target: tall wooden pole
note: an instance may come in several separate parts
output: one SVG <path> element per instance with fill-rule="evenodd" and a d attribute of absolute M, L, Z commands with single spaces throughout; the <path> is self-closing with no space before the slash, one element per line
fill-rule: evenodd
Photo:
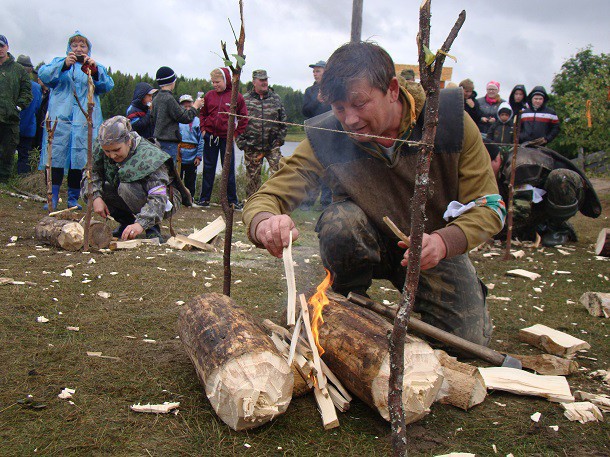
<path fill-rule="evenodd" d="M 220 199 L 226 221 L 225 244 L 224 242 L 223 261 L 224 270 L 223 291 L 224 295 L 230 296 L 231 280 L 231 268 L 230 264 L 232 233 L 234 209 L 232 205 L 229 205 L 227 193 L 229 175 L 232 159 L 233 161 L 233 139 L 235 131 L 236 115 L 236 107 L 239 90 L 239 86 L 241 71 L 241 64 L 238 62 L 235 67 L 230 66 L 232 73 L 232 87 L 227 134 L 225 155 L 224 156 L 220 189 Z M 241 24 L 239 39 L 236 39 L 237 53 L 241 59 L 245 59 L 244 52 L 245 34 L 243 14 L 243 2 L 240 0 L 239 4 Z M 230 60 L 228 54 L 226 47 L 226 43 L 221 42 L 221 46 L 226 60 Z"/>
<path fill-rule="evenodd" d="M 357 42 L 361 41 L 362 24 L 363 4 L 363 0 L 353 0 L 352 20 L 351 25 L 351 42 Z"/>
<path fill-rule="evenodd" d="M 426 63 L 426 50 L 430 45 L 430 0 L 425 0 L 420 7 L 419 28 L 418 40 L 420 77 L 422 85 L 426 92 L 426 101 L 423 134 L 417 162 L 414 195 L 412 201 L 410 244 L 406 279 L 400 306 L 395 319 L 392 333 L 390 337 L 390 371 L 388 404 L 391 421 L 393 456 L 402 457 L 407 455 L 406 424 L 402 401 L 404 370 L 404 348 L 409 321 L 418 286 L 425 219 L 425 209 L 429 188 L 429 170 L 434 148 L 434 142 L 438 122 L 441 72 L 445 57 L 465 20 L 466 12 L 462 11 L 447 38 L 431 64 Z"/>
<path fill-rule="evenodd" d="M 89 251 L 90 235 L 90 230 L 93 204 L 92 203 L 92 199 L 93 189 L 91 177 L 93 156 L 92 158 L 93 127 L 93 110 L 95 105 L 94 100 L 94 92 L 95 88 L 91 74 L 90 68 L 88 71 L 88 98 L 87 113 L 86 115 L 88 127 L 87 160 L 86 171 L 85 171 L 87 179 L 87 204 L 84 225 L 84 244 L 83 251 Z"/>
<path fill-rule="evenodd" d="M 54 211 L 52 200 L 52 145 L 56 128 L 58 122 L 57 117 L 52 125 L 49 117 L 47 113 L 45 125 L 47 133 L 47 159 L 45 167 L 46 173 L 47 195 L 47 202 L 49 214 Z"/>
<path fill-rule="evenodd" d="M 512 241 L 513 220 L 514 210 L 514 183 L 515 179 L 519 141 L 520 125 L 520 120 L 521 112 L 519 111 L 516 115 L 515 119 L 513 153 L 511 164 L 511 171 L 509 185 L 508 203 L 507 217 L 506 221 L 507 229 L 505 253 L 503 259 L 508 260 L 511 258 L 510 253 Z"/>

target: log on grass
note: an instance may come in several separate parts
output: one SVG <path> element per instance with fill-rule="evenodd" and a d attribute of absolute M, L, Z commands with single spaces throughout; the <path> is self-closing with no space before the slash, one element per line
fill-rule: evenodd
<path fill-rule="evenodd" d="M 483 402 L 487 395 L 487 391 L 485 383 L 477 367 L 464 363 L 460 362 L 455 358 L 450 356 L 445 352 L 441 350 L 434 351 L 440 362 L 443 368 L 444 382 L 438 398 L 441 403 L 450 404 L 464 410 L 467 410 Z"/>
<path fill-rule="evenodd" d="M 35 226 L 35 239 L 41 242 L 70 251 L 77 251 L 82 248 L 84 240 L 84 228 L 77 222 L 69 220 L 58 219 L 46 216 Z"/>
<path fill-rule="evenodd" d="M 89 231 L 89 244 L 91 248 L 98 249 L 106 249 L 109 247 L 112 240 L 112 229 L 105 223 L 98 221 L 91 221 Z"/>
<path fill-rule="evenodd" d="M 324 323 L 319 328 L 320 343 L 325 351 L 322 358 L 345 387 L 373 409 L 378 411 L 383 418 L 389 421 L 388 400 L 389 377 L 390 373 L 388 335 L 393 327 L 382 317 L 368 310 L 353 304 L 343 297 L 336 294 L 329 294 L 330 303 L 323 310 Z M 403 402 L 407 424 L 413 422 L 429 413 L 429 408 L 435 399 L 443 381 L 442 368 L 431 347 L 421 339 L 408 335 L 404 350 L 405 356 L 405 372 L 403 388 Z"/>
<path fill-rule="evenodd" d="M 199 295 L 184 306 L 180 312 L 178 323 L 180 337 L 202 383 L 208 398 L 219 417 L 234 430 L 246 430 L 265 424 L 278 415 L 284 413 L 290 403 L 294 379 L 293 373 L 271 339 L 256 325 L 251 317 L 227 296 L 215 293 Z"/>
<path fill-rule="evenodd" d="M 601 256 L 610 257 L 610 228 L 605 228 L 600 231 L 596 244 L 595 253 L 597 256 Z"/>
<path fill-rule="evenodd" d="M 566 376 L 574 373 L 578 371 L 579 365 L 576 361 L 570 359 L 564 358 L 549 354 L 529 355 L 508 354 L 520 361 L 523 367 L 532 370 L 541 375 L 557 375 Z"/>
<path fill-rule="evenodd" d="M 579 299 L 580 303 L 584 305 L 591 316 L 600 317 L 610 318 L 610 293 L 592 292 L 585 292 Z"/>

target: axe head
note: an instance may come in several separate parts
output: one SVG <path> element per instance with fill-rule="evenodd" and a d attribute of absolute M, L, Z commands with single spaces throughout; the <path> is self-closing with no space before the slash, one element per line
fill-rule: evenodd
<path fill-rule="evenodd" d="M 501 366 L 503 367 L 507 367 L 519 369 L 522 369 L 522 365 L 521 361 L 509 355 L 506 355 L 504 360 Z"/>

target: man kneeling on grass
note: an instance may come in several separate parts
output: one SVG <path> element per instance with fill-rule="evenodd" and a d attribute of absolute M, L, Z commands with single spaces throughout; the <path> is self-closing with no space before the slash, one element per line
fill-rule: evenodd
<path fill-rule="evenodd" d="M 144 232 L 147 238 L 161 237 L 159 224 L 161 220 L 171 217 L 182 204 L 191 206 L 191 196 L 176 174 L 172 158 L 160 149 L 134 132 L 128 119 L 122 116 L 115 116 L 105 121 L 100 127 L 97 140 L 93 150 L 93 160 L 91 177 L 92 189 L 93 211 L 102 217 L 112 216 L 120 225 L 112 234 L 124 240 L 133 239 Z M 82 199 L 87 200 L 88 181 L 85 175 L 81 183 Z"/>

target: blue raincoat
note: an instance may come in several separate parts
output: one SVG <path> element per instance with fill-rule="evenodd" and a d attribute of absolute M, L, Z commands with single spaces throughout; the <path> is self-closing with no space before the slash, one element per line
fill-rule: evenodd
<path fill-rule="evenodd" d="M 48 64 L 41 67 L 38 72 L 38 76 L 50 90 L 48 112 L 49 118 L 53 123 L 57 117 L 58 122 L 53 141 L 52 150 L 52 167 L 68 169 L 84 169 L 87 161 L 87 149 L 88 131 L 86 119 L 79 107 L 74 97 L 75 90 L 82 107 L 87 111 L 88 77 L 81 69 L 83 64 L 76 62 L 67 70 L 62 71 L 65 61 L 65 57 L 56 57 Z M 97 78 L 93 79 L 95 88 L 94 99 L 95 106 L 93 112 L 93 142 L 96 139 L 99 127 L 103 121 L 99 95 L 110 91 L 114 86 L 114 80 L 108 75 L 105 67 L 96 62 L 98 70 Z M 47 146 L 47 134 L 44 130 L 42 150 L 40 158 L 39 169 L 44 169 L 46 164 Z M 77 30 L 70 38 L 80 36 L 86 39 L 89 49 L 88 55 L 91 56 L 91 45 L 89 40 Z M 69 40 L 66 55 L 71 51 Z"/>

